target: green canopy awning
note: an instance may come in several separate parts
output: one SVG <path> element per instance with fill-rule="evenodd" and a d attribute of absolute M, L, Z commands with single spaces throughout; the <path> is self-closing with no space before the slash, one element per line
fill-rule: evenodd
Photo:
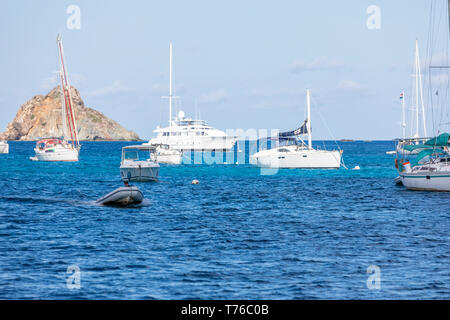
<path fill-rule="evenodd" d="M 441 149 L 426 149 L 418 153 L 417 157 L 412 161 L 411 165 L 414 166 L 418 164 L 420 160 L 421 160 L 426 157 L 435 154 L 445 154 L 445 151 Z"/>
<path fill-rule="evenodd" d="M 440 134 L 440 135 L 425 142 L 425 145 L 430 146 L 450 146 L 450 134 L 446 133 L 445 133 Z"/>

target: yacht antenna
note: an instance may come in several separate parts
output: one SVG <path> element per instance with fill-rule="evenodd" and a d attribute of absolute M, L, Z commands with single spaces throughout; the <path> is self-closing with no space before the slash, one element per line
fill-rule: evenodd
<path fill-rule="evenodd" d="M 169 127 L 171 130 L 172 125 L 172 106 L 173 98 L 177 98 L 177 97 L 173 95 L 173 59 L 172 46 L 172 42 L 170 42 L 170 48 L 169 67 L 169 96 L 162 96 L 162 98 L 168 98 L 169 100 Z M 169 130 L 170 133 L 172 131 L 170 130 Z"/>
<path fill-rule="evenodd" d="M 170 56 L 169 75 L 169 126 L 171 129 L 172 123 L 172 99 L 173 91 L 172 84 L 173 86 L 172 77 L 173 57 L 172 52 L 172 42 L 170 42 Z"/>
<path fill-rule="evenodd" d="M 401 125 L 402 129 L 402 136 L 404 140 L 406 137 L 406 121 L 405 116 L 406 118 L 405 105 L 405 100 L 404 91 L 403 89 L 401 93 L 402 107 L 402 121 Z"/>

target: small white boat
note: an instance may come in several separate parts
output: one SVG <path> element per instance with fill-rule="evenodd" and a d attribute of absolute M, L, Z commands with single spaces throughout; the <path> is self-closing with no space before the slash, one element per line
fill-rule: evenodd
<path fill-rule="evenodd" d="M 0 141 L 0 154 L 8 154 L 9 152 L 9 143 L 8 145 L 7 141 Z"/>
<path fill-rule="evenodd" d="M 294 131 L 281 133 L 277 137 L 278 142 L 286 144 L 275 148 L 261 151 L 252 155 L 252 162 L 261 167 L 276 168 L 287 168 L 336 169 L 340 168 L 342 151 L 338 150 L 321 150 L 312 148 L 311 128 L 310 119 L 310 93 L 308 89 L 306 93 L 307 114 L 307 118 L 302 126 Z M 308 134 L 308 145 L 299 136 Z"/>
<path fill-rule="evenodd" d="M 142 182 L 153 181 L 157 181 L 160 167 L 156 159 L 156 149 L 154 146 L 146 145 L 135 145 L 122 148 L 122 158 L 120 168 L 121 177 L 123 181 L 137 181 Z"/>
<path fill-rule="evenodd" d="M 126 206 L 134 204 L 140 204 L 143 200 L 144 197 L 141 191 L 135 186 L 123 186 L 125 187 L 120 187 L 102 197 L 95 202 L 98 204 L 104 205 L 121 206 Z"/>
<path fill-rule="evenodd" d="M 156 149 L 156 159 L 158 163 L 162 163 L 166 164 L 177 165 L 181 164 L 182 158 L 183 153 L 179 150 L 173 149 L 168 145 L 164 144 L 153 144 L 145 143 L 142 145 L 147 146 L 154 146 Z"/>

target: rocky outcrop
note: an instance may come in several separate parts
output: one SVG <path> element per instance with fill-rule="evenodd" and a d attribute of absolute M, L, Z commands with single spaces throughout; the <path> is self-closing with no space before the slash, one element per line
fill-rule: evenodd
<path fill-rule="evenodd" d="M 57 137 L 62 136 L 62 128 L 61 95 L 60 88 L 56 87 L 45 96 L 41 95 L 36 95 L 21 106 L 14 119 L 8 126 L 5 132 L 0 135 L 0 140 L 36 140 L 42 137 Z M 71 86 L 71 92 L 79 138 L 81 140 L 140 140 L 137 134 L 126 129 L 100 112 L 85 106 L 77 89 Z"/>

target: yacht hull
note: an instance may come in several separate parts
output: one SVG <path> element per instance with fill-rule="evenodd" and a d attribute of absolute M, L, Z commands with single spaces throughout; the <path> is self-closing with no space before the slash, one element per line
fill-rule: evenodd
<path fill-rule="evenodd" d="M 79 150 L 72 148 L 66 148 L 62 147 L 60 148 L 56 148 L 52 151 L 46 150 L 35 149 L 35 156 L 31 159 L 35 161 L 54 162 L 74 162 L 78 161 L 79 155 Z"/>
<path fill-rule="evenodd" d="M 182 154 L 180 153 L 178 154 L 157 154 L 157 159 L 158 163 L 162 163 L 166 164 L 177 165 L 181 164 L 182 156 Z"/>
<path fill-rule="evenodd" d="M 8 154 L 9 152 L 9 145 L 6 143 L 0 143 L 0 154 Z"/>
<path fill-rule="evenodd" d="M 450 171 L 444 173 L 436 173 L 430 172 L 426 174 L 416 173 L 400 173 L 401 182 L 407 189 L 414 190 L 437 191 L 450 191 Z"/>
<path fill-rule="evenodd" d="M 148 144 L 162 144 L 169 145 L 171 149 L 182 151 L 186 150 L 201 151 L 210 151 L 214 150 L 218 151 L 223 150 L 231 150 L 235 144 L 237 139 L 229 137 L 209 137 L 205 136 L 193 137 L 185 137 L 170 136 L 168 137 L 157 137 L 150 140 Z"/>
<path fill-rule="evenodd" d="M 129 165 L 122 165 L 120 168 L 120 173 L 123 181 L 127 180 L 130 181 L 145 182 L 158 181 L 159 169 L 160 169 L 159 165 L 155 164 L 148 165 L 150 166 L 142 165 L 131 166 Z"/>
<path fill-rule="evenodd" d="M 340 151 L 314 150 L 302 150 L 287 152 L 289 153 L 280 152 L 276 149 L 260 152 L 252 156 L 258 166 L 272 168 L 300 168 L 323 169 L 336 169 L 340 168 L 341 159 L 341 155 Z"/>

